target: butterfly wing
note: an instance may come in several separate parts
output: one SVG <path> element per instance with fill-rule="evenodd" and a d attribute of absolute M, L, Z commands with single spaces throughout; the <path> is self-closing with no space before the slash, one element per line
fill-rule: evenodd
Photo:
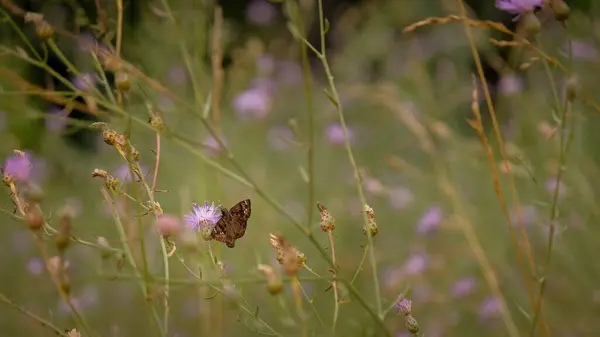
<path fill-rule="evenodd" d="M 247 222 L 251 214 L 251 203 L 250 199 L 246 199 L 233 206 L 229 211 L 230 215 L 235 221 L 235 226 L 233 226 L 232 234 L 233 234 L 236 240 L 244 236 L 247 226 Z"/>
<path fill-rule="evenodd" d="M 233 206 L 230 210 L 222 209 L 222 216 L 215 226 L 213 230 L 212 238 L 217 241 L 224 243 L 230 248 L 235 247 L 235 241 L 244 235 L 247 227 L 247 221 L 251 214 L 251 203 L 249 199 L 246 199 Z"/>

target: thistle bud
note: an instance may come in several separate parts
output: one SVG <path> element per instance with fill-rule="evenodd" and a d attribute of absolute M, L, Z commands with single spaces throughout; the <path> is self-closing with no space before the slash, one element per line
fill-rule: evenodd
<path fill-rule="evenodd" d="M 409 314 L 405 316 L 405 325 L 408 331 L 412 334 L 416 334 L 419 332 L 419 328 L 418 321 L 411 315 Z"/>
<path fill-rule="evenodd" d="M 55 33 L 54 29 L 47 21 L 43 20 L 38 23 L 36 23 L 36 33 L 39 38 L 43 40 L 45 40 L 53 38 Z"/>
<path fill-rule="evenodd" d="M 570 14 L 570 9 L 566 2 L 562 0 L 552 0 L 550 6 L 554 12 L 554 16 L 557 21 L 563 21 L 567 20 Z"/>
<path fill-rule="evenodd" d="M 521 18 L 522 22 L 523 25 L 526 31 L 531 35 L 537 35 L 541 30 L 541 24 L 539 20 L 536 15 L 532 12 L 528 12 L 523 14 Z"/>
<path fill-rule="evenodd" d="M 277 276 L 274 271 L 272 267 L 264 264 L 259 264 L 258 269 L 264 273 L 267 278 L 267 290 L 271 295 L 275 295 L 280 293 L 283 289 L 283 284 Z"/>

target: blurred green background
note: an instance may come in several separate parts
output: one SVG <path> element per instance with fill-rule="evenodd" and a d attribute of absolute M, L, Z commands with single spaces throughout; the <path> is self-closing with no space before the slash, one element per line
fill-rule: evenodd
<path fill-rule="evenodd" d="M 217 242 L 206 242 L 187 232 L 172 238 L 178 249 L 169 261 L 168 337 L 214 336 L 297 335 L 331 336 L 334 301 L 328 262 L 290 219 L 312 229 L 314 238 L 327 255 L 331 254 L 327 234 L 320 231 L 318 209 L 308 203 L 307 171 L 308 112 L 314 115 L 314 201 L 324 203 L 337 222 L 334 238 L 339 278 L 353 279 L 368 241 L 362 232 L 363 220 L 353 169 L 344 146 L 338 113 L 323 91 L 327 84 L 322 65 L 311 55 L 310 101 L 306 97 L 300 45 L 286 28 L 290 6 L 256 0 L 225 8 L 220 45 L 229 63 L 224 72 L 218 125 L 237 167 L 225 151 L 218 149 L 201 120 L 215 90 L 210 60 L 215 8 L 202 2 L 170 1 L 167 9 L 161 1 L 144 4 L 137 26 L 127 28 L 123 39 L 124 59 L 181 98 L 180 102 L 154 89 L 142 77 L 130 74 L 132 89 L 124 97 L 123 115 L 100 104 L 111 116 L 103 121 L 118 132 L 127 132 L 141 159 L 146 181 L 151 183 L 155 164 L 156 136 L 147 123 L 149 112 L 159 113 L 168 131 L 162 135 L 156 199 L 165 213 L 183 217 L 195 202 L 214 201 L 229 207 L 246 197 L 252 199 L 252 213 L 246 234 L 232 250 Z M 470 126 L 474 68 L 468 41 L 461 23 L 430 25 L 404 35 L 403 28 L 427 17 L 460 13 L 455 1 L 378 1 L 341 5 L 332 13 L 328 57 L 346 119 L 352 151 L 362 175 L 366 201 L 375 210 L 378 233 L 373 239 L 377 275 L 373 276 L 368 253 L 353 285 L 361 300 L 340 285 L 341 297 L 351 301 L 341 305 L 336 336 L 386 336 L 359 300 L 374 311 L 379 301 L 384 309 L 392 306 L 406 288 L 423 336 L 510 336 L 499 302 L 502 297 L 520 336 L 541 335 L 532 329 L 534 317 L 515 246 L 493 184 L 493 175 L 480 139 Z M 533 48 L 494 49 L 488 38 L 511 40 L 509 36 L 481 28 L 471 28 L 484 60 L 503 65 L 502 53 L 513 67 L 501 66 L 494 104 L 519 199 L 514 201 L 483 96 L 478 101 L 513 226 L 518 227 L 515 204 L 520 205 L 537 275 L 524 272 L 535 289 L 544 286 L 543 316 L 552 336 L 596 336 L 600 331 L 600 286 L 600 268 L 594 257 L 599 233 L 597 203 L 599 186 L 598 111 L 591 103 L 598 97 L 597 76 L 600 66 L 598 51 L 600 5 L 574 1 L 566 30 L 547 7 L 536 14 L 543 26 L 533 44 L 571 70 L 579 89 L 563 131 L 551 87 L 563 101 L 568 77 L 554 64 L 546 68 Z M 119 196 L 119 208 L 137 260 L 141 261 L 138 202 L 148 200 L 140 185 L 123 179 L 127 164 L 114 148 L 103 143 L 100 130 L 92 131 L 96 151 L 78 149 L 65 141 L 66 123 L 86 128 L 90 123 L 62 118 L 6 77 L 0 77 L 0 152 L 8 158 L 14 148 L 33 152 L 33 181 L 45 191 L 41 206 L 50 225 L 58 229 L 58 213 L 67 204 L 76 209 L 72 234 L 91 243 L 104 236 L 114 248 L 123 249 L 109 205 L 104 201 L 101 181 L 90 176 L 93 169 L 102 169 L 126 181 L 122 190 L 138 201 Z M 159 336 L 148 308 L 156 308 L 162 318 L 164 307 L 164 264 L 154 218 L 145 214 L 141 219 L 151 282 L 151 299 L 145 299 L 128 263 L 116 255 L 103 260 L 98 249 L 73 243 L 66 252 L 72 301 L 99 336 Z M 22 307 L 61 328 L 82 329 L 53 286 L 26 222 L 15 218 L 8 187 L 1 204 L 2 278 L 0 292 Z M 282 234 L 307 257 L 307 264 L 320 278 L 303 269 L 298 272 L 305 295 L 300 313 L 287 278 L 282 294 L 270 296 L 258 264 L 269 264 L 282 276 L 268 234 Z M 5 336 L 51 336 L 56 333 L 15 309 L 3 304 L 0 331 Z M 14 48 L 21 43 L 4 16 L 1 66 L 20 73 L 24 63 Z M 82 74 L 94 72 L 94 59 L 59 36 L 58 45 L 71 50 L 72 62 Z M 553 195 L 559 169 L 563 170 L 558 197 L 554 244 L 549 268 L 547 262 Z M 408 336 L 402 315 L 392 308 L 382 320 L 392 336 Z M 511 16 L 489 5 L 470 2 L 480 19 L 511 21 Z M 316 1 L 298 2 L 304 28 L 318 20 Z M 116 11 L 113 3 L 106 5 L 109 29 L 116 28 Z M 209 251 L 225 266 L 225 284 L 211 261 Z M 257 185 L 258 191 L 223 173 L 224 168 Z M 202 284 L 188 269 L 201 272 L 217 289 Z M 570 146 L 561 164 L 561 131 Z M 274 200 L 289 216 L 284 216 L 267 201 Z M 230 281 L 242 297 L 230 295 Z M 48 255 L 56 255 L 49 235 Z M 532 65 L 521 71 L 518 66 L 528 61 Z M 110 99 L 92 94 L 99 103 Z M 499 292 L 489 285 L 496 279 Z M 375 279 L 381 290 L 377 300 Z"/>

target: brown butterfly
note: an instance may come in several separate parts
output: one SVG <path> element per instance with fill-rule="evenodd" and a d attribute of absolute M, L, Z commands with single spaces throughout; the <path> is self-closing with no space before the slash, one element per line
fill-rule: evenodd
<path fill-rule="evenodd" d="M 222 216 L 213 229 L 212 236 L 213 239 L 226 244 L 230 248 L 234 248 L 236 240 L 244 236 L 247 226 L 247 221 L 251 214 L 251 202 L 249 198 L 238 203 L 229 209 L 221 208 Z"/>

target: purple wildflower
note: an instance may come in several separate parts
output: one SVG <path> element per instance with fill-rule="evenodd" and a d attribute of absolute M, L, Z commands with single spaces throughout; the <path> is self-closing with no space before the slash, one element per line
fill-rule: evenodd
<path fill-rule="evenodd" d="M 345 145 L 345 139 L 342 126 L 337 123 L 335 123 L 328 126 L 325 131 L 327 139 L 329 140 L 329 142 L 335 145 Z M 354 135 L 353 131 L 349 128 L 347 128 L 347 133 L 350 143 L 352 143 L 354 139 Z"/>
<path fill-rule="evenodd" d="M 413 275 L 417 275 L 423 273 L 429 264 L 429 260 L 426 254 L 412 254 L 408 259 L 403 266 L 403 271 L 405 275 L 409 276 Z"/>
<path fill-rule="evenodd" d="M 264 0 L 254 0 L 249 4 L 247 11 L 247 16 L 250 21 L 258 25 L 266 26 L 272 23 L 277 13 L 273 5 Z"/>
<path fill-rule="evenodd" d="M 96 83 L 96 78 L 94 74 L 92 73 L 84 73 L 79 76 L 73 77 L 72 82 L 77 89 L 84 91 L 90 91 L 95 87 Z"/>
<path fill-rule="evenodd" d="M 539 213 L 537 207 L 534 205 L 523 205 L 520 207 L 522 219 L 522 224 L 521 220 L 517 214 L 515 209 L 511 209 L 510 213 L 510 217 L 513 225 L 517 227 L 522 225 L 526 227 L 530 226 L 536 222 L 538 218 Z"/>
<path fill-rule="evenodd" d="M 409 300 L 405 298 L 401 299 L 396 305 L 396 309 L 406 315 L 411 314 L 412 308 L 412 302 Z"/>
<path fill-rule="evenodd" d="M 205 201 L 202 206 L 198 205 L 197 203 L 193 203 L 192 211 L 185 215 L 184 219 L 187 223 L 190 229 L 196 232 L 201 232 L 202 236 L 205 240 L 210 240 L 213 228 L 220 219 L 222 215 L 220 207 L 211 202 Z"/>
<path fill-rule="evenodd" d="M 204 140 L 203 144 L 208 154 L 212 156 L 216 156 L 222 149 L 222 148 L 218 141 L 211 135 L 210 135 Z M 225 138 L 221 136 L 221 141 L 225 146 L 227 143 Z"/>
<path fill-rule="evenodd" d="M 546 181 L 545 186 L 549 194 L 553 197 L 556 189 L 558 188 L 558 200 L 564 198 L 565 194 L 565 186 L 563 182 L 561 180 L 560 182 L 555 178 L 550 178 Z"/>
<path fill-rule="evenodd" d="M 288 127 L 282 125 L 278 125 L 273 127 L 269 130 L 267 135 L 268 139 L 270 145 L 273 149 L 281 151 L 290 149 L 291 142 L 293 142 L 295 138 L 294 132 Z"/>
<path fill-rule="evenodd" d="M 452 290 L 452 296 L 456 298 L 466 296 L 470 294 L 475 290 L 476 284 L 476 279 L 473 277 L 468 276 L 470 277 L 465 277 L 459 280 L 453 285 Z"/>
<path fill-rule="evenodd" d="M 508 13 L 520 15 L 526 12 L 532 12 L 537 8 L 541 8 L 543 5 L 543 0 L 496 0 L 496 8 L 508 12 Z"/>
<path fill-rule="evenodd" d="M 414 200 L 414 196 L 411 190 L 407 188 L 403 187 L 397 187 L 399 188 L 394 188 L 388 191 L 389 202 L 392 208 L 401 210 L 407 208 L 409 204 Z"/>
<path fill-rule="evenodd" d="M 240 93 L 234 100 L 233 105 L 238 115 L 239 116 L 248 119 L 262 119 L 266 117 L 270 110 L 271 104 L 271 100 L 266 90 L 259 88 L 253 88 Z"/>
<path fill-rule="evenodd" d="M 417 233 L 420 235 L 427 235 L 433 233 L 441 224 L 443 220 L 444 214 L 440 206 L 435 206 L 428 209 L 424 214 L 419 221 L 417 225 Z"/>
<path fill-rule="evenodd" d="M 514 95 L 519 93 L 523 91 L 523 79 L 519 76 L 512 74 L 508 74 L 502 76 L 499 81 L 498 88 L 499 86 L 499 92 L 507 96 Z"/>
<path fill-rule="evenodd" d="M 572 40 L 572 49 L 573 57 L 580 60 L 592 61 L 597 59 L 599 55 L 598 51 L 593 44 L 585 41 L 579 40 Z M 567 49 L 565 46 L 565 52 Z"/>
<path fill-rule="evenodd" d="M 48 112 L 48 116 L 45 120 L 45 125 L 47 129 L 56 132 L 62 132 L 65 128 L 67 124 L 67 118 L 65 113 L 66 111 L 56 107 L 52 107 Z"/>
<path fill-rule="evenodd" d="M 277 81 L 286 85 L 296 85 L 301 83 L 303 77 L 302 68 L 298 62 L 287 60 L 283 60 L 278 62 L 277 67 Z"/>
<path fill-rule="evenodd" d="M 167 77 L 167 81 L 172 84 L 177 85 L 183 85 L 186 83 L 187 79 L 187 71 L 185 67 L 181 66 L 173 66 L 168 72 Z"/>
<path fill-rule="evenodd" d="M 256 66 L 259 71 L 260 72 L 264 74 L 268 74 L 272 73 L 275 67 L 275 61 L 273 57 L 265 54 L 257 58 L 256 62 Z"/>
<path fill-rule="evenodd" d="M 479 315 L 480 319 L 486 320 L 491 318 L 495 316 L 500 312 L 501 306 L 501 300 L 496 297 L 488 297 L 483 300 L 480 306 L 479 311 Z"/>
<path fill-rule="evenodd" d="M 45 268 L 44 261 L 40 258 L 33 258 L 27 262 L 27 268 L 30 274 L 34 276 L 40 276 L 43 272 Z"/>
<path fill-rule="evenodd" d="M 10 177 L 15 180 L 23 182 L 30 180 L 32 176 L 33 168 L 31 157 L 30 153 L 22 152 L 13 154 L 11 157 L 10 157 L 5 160 L 3 168 L 3 173 L 4 177 Z"/>

